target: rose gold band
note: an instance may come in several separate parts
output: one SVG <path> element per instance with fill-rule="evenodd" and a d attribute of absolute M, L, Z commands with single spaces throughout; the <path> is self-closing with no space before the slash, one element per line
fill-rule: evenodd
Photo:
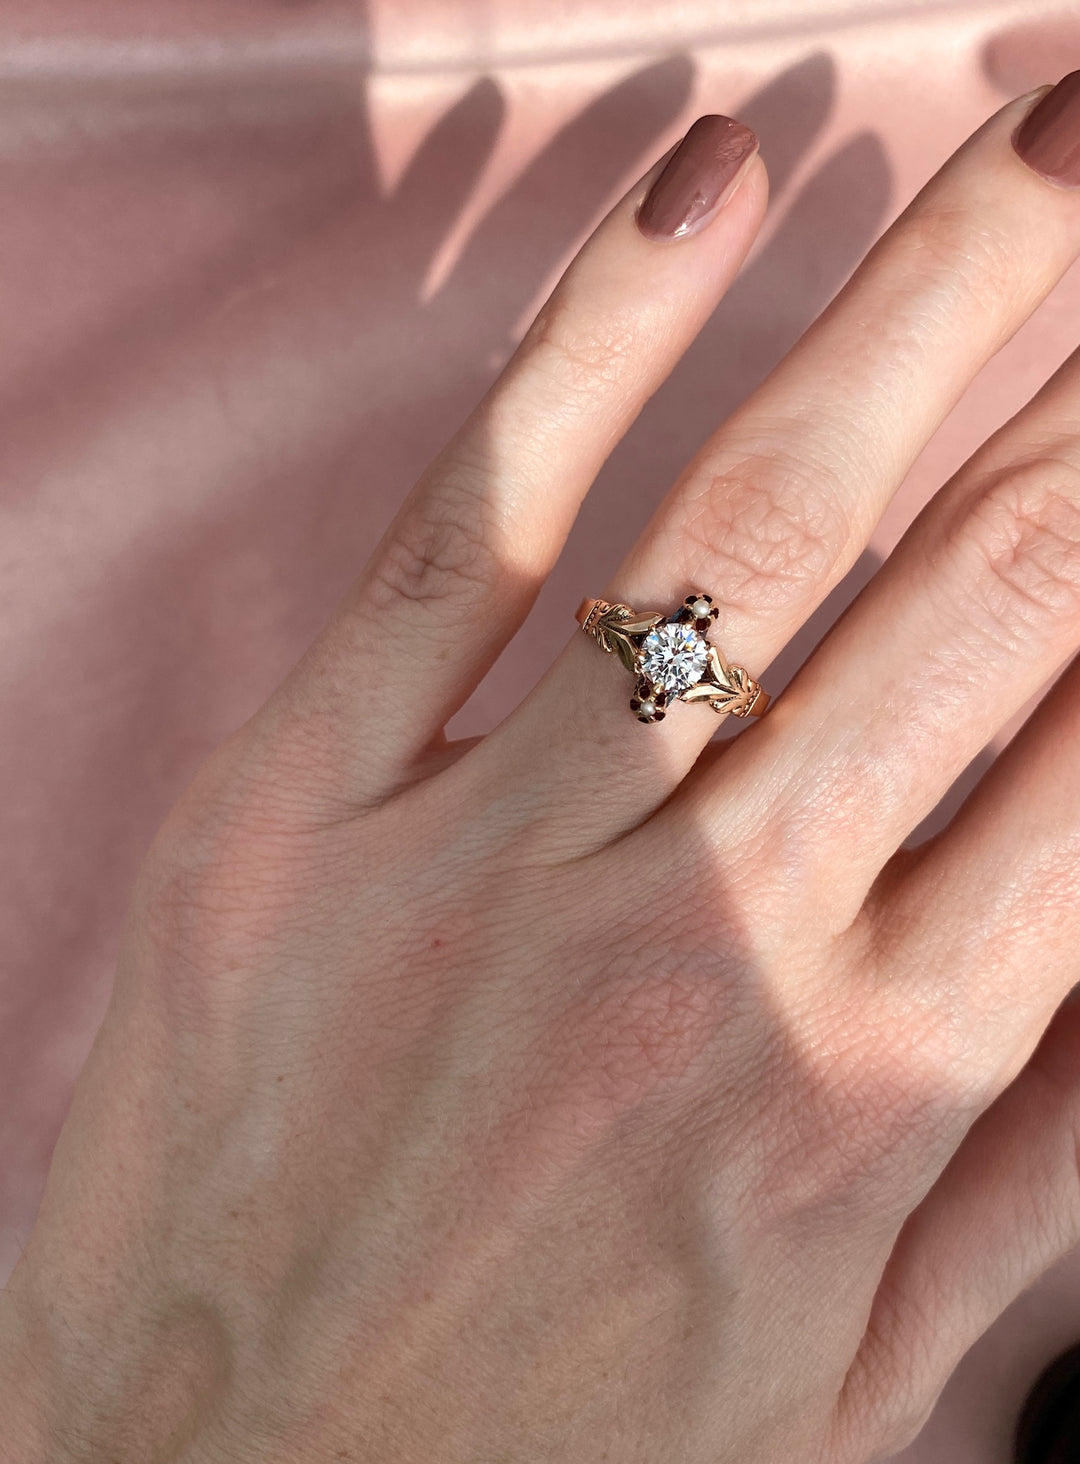
<path fill-rule="evenodd" d="M 670 616 L 660 612 L 638 612 L 623 603 L 594 598 L 583 599 L 575 615 L 578 624 L 608 654 L 617 654 L 636 679 L 630 706 L 641 722 L 661 721 L 671 700 L 705 701 L 718 715 L 761 716 L 771 698 L 742 667 L 728 664 L 719 649 L 705 636 L 720 612 L 708 594 L 694 592 Z"/>

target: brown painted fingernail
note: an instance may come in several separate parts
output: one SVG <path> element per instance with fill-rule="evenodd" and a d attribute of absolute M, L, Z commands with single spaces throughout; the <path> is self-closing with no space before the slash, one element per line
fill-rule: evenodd
<path fill-rule="evenodd" d="M 707 225 L 736 190 L 748 163 L 758 149 L 758 139 L 748 127 L 730 118 L 719 115 L 706 115 L 693 124 L 650 189 L 638 211 L 637 224 L 641 233 L 651 240 L 670 240 L 695 234 Z"/>
<path fill-rule="evenodd" d="M 1036 104 L 1014 134 L 1013 143 L 1015 150 L 1027 165 L 1050 182 L 1071 187 L 1080 187 L 1080 71 L 1074 71 L 1066 76 Z"/>

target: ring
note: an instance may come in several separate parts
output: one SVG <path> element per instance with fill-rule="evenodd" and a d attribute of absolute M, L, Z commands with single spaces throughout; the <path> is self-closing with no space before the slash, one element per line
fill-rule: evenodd
<path fill-rule="evenodd" d="M 670 701 L 705 702 L 719 715 L 758 716 L 764 712 L 771 698 L 743 667 L 728 664 L 718 647 L 705 636 L 720 613 L 709 594 L 691 593 L 673 614 L 635 612 L 630 606 L 594 598 L 583 600 L 575 616 L 582 630 L 589 634 L 605 653 L 616 654 L 636 679 L 630 706 L 642 723 L 662 720 Z"/>

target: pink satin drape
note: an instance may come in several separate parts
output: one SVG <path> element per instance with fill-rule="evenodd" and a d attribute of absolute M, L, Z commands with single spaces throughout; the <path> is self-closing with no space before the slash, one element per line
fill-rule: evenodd
<path fill-rule="evenodd" d="M 5 564 L 2 666 L 3 856 L 0 994 L 0 1281 L 29 1231 L 57 1128 L 101 1012 L 131 879 L 152 830 L 205 752 L 257 705 L 316 630 L 424 462 L 484 388 L 567 257 L 616 195 L 703 110 L 730 111 L 759 132 L 775 195 L 765 234 L 730 297 L 604 472 L 529 623 L 453 727 L 478 731 L 507 709 L 562 643 L 581 593 L 602 582 L 690 450 L 765 373 L 840 284 L 888 219 L 971 128 L 1007 97 L 1080 65 L 1080 25 L 1067 5 L 880 0 L 576 0 L 396 0 L 196 0 L 0 0 L 0 486 Z M 1004 1464 L 1015 1405 L 1042 1361 L 1080 1334 L 1080 1256 L 1021 1300 L 960 1368 L 908 1464 Z M 986 432 L 1023 401 L 1076 341 L 1080 280 L 1074 273 L 977 381 L 910 475 L 862 564 L 768 679 L 773 686 L 888 549 L 918 506 Z"/>

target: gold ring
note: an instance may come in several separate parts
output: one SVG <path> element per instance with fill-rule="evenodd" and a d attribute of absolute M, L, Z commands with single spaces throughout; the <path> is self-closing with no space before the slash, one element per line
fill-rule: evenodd
<path fill-rule="evenodd" d="M 720 613 L 709 594 L 691 593 L 673 615 L 637 612 L 627 605 L 593 598 L 584 600 L 575 614 L 580 627 L 607 653 L 617 655 L 636 679 L 630 706 L 641 722 L 662 721 L 670 701 L 705 702 L 719 715 L 760 716 L 771 699 L 742 667 L 728 664 L 718 647 L 707 639 L 706 633 Z"/>

